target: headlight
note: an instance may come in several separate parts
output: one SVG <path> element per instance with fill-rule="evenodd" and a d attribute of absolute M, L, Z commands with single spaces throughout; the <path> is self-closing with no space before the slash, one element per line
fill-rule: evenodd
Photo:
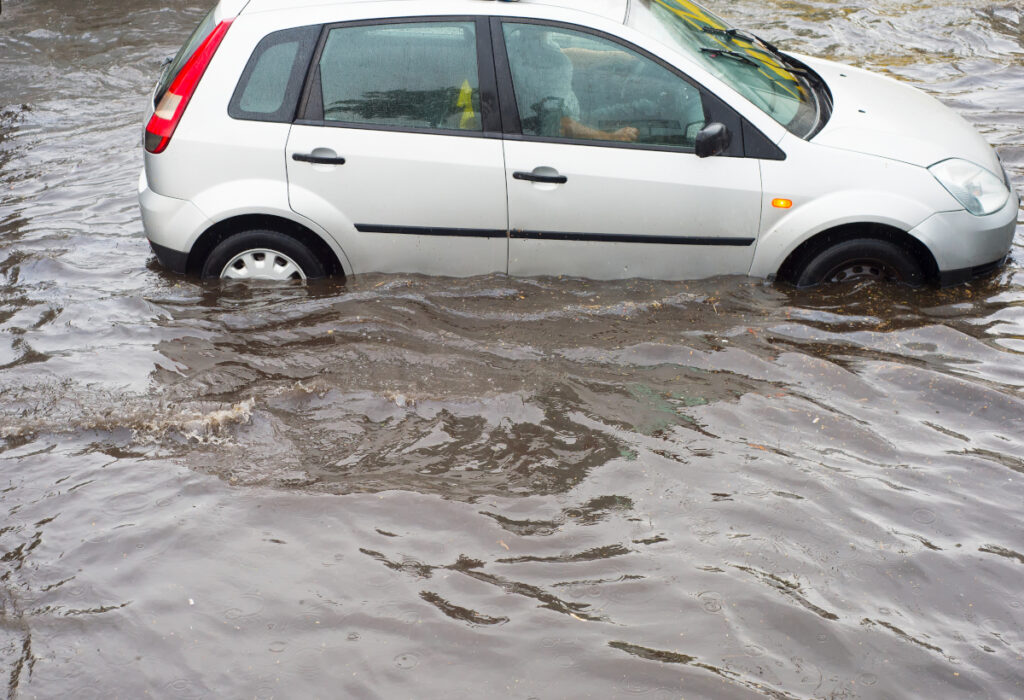
<path fill-rule="evenodd" d="M 940 162 L 928 168 L 941 185 L 971 213 L 977 216 L 992 214 L 1002 208 L 1009 197 L 1009 190 L 1000 178 L 986 169 L 966 160 L 954 158 Z"/>

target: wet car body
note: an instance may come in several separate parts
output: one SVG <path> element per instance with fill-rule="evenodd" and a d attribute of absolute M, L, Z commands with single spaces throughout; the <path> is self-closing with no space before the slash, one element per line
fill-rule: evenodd
<path fill-rule="evenodd" d="M 996 267 L 1009 252 L 1020 204 L 992 148 L 961 118 L 928 96 L 896 81 L 828 61 L 776 53 L 773 46 L 735 30 L 694 4 L 677 0 L 615 0 L 500 3 L 480 0 L 285 3 L 280 0 L 223 0 L 169 70 L 154 95 L 140 195 L 145 231 L 163 266 L 208 277 L 301 278 L 374 272 L 407 272 L 459 276 L 493 273 L 620 278 L 692 279 L 722 274 L 780 277 L 802 285 L 866 274 L 912 282 L 956 283 Z M 642 119 L 620 113 L 592 138 L 531 130 L 517 71 L 516 33 L 539 33 L 542 27 L 564 54 L 622 53 L 640 66 L 590 88 L 581 87 L 582 65 L 574 62 L 573 90 L 601 93 L 614 83 L 624 104 L 649 104 L 672 92 L 669 120 L 651 107 Z M 404 46 L 427 40 L 471 46 L 472 70 L 457 71 L 440 86 L 408 85 L 394 94 L 444 93 L 448 119 L 417 123 L 376 116 L 384 91 L 369 83 L 357 90 L 357 109 L 331 114 L 332 75 L 367 71 L 388 32 L 404 32 Z M 219 36 L 188 97 L 166 108 L 175 68 L 187 74 L 217 32 Z M 280 100 L 255 111 L 244 108 L 254 79 L 257 104 L 261 80 L 277 81 Z M 411 74 L 430 61 L 409 47 L 393 73 Z M 276 75 L 260 61 L 286 45 L 293 59 Z M 614 129 L 637 124 L 644 130 L 634 141 L 615 140 Z M 167 135 L 153 122 L 180 108 Z M 632 83 L 669 88 L 626 96 Z M 362 52 L 332 48 L 353 45 L 368 42 Z"/>

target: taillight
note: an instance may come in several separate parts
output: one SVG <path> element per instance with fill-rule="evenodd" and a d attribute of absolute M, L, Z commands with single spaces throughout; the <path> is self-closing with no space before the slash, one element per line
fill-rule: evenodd
<path fill-rule="evenodd" d="M 145 149 L 151 153 L 161 153 L 166 149 L 183 114 L 201 79 L 230 26 L 232 20 L 224 20 L 207 36 L 181 69 L 161 99 L 146 128 L 145 139 Z"/>

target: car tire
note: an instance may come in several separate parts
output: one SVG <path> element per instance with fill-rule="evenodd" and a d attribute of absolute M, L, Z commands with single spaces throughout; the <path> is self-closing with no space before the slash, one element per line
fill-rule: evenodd
<path fill-rule="evenodd" d="M 926 280 L 921 266 L 907 250 L 888 240 L 869 238 L 859 238 L 844 241 L 829 247 L 811 256 L 802 267 L 795 272 L 792 281 L 796 287 L 809 287 L 828 282 L 843 283 L 870 280 L 902 283 L 911 286 L 920 286 Z"/>
<path fill-rule="evenodd" d="M 308 247 L 293 237 L 271 230 L 252 230 L 233 235 L 220 242 L 208 255 L 201 270 L 201 278 L 206 279 L 247 279 L 283 281 L 292 280 L 305 280 L 325 277 L 326 271 L 323 264 Z"/>

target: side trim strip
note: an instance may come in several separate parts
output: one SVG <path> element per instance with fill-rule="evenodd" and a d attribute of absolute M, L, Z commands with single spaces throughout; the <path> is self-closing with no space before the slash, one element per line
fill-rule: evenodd
<path fill-rule="evenodd" d="M 754 243 L 755 238 L 717 237 L 663 236 L 634 234 L 613 234 L 533 231 L 516 230 L 511 232 L 510 237 L 514 239 L 576 241 L 679 245 L 710 246 L 736 246 L 740 247 L 749 246 Z"/>
<path fill-rule="evenodd" d="M 492 238 L 504 238 L 508 235 L 506 230 L 432 227 L 400 226 L 373 224 L 362 224 L 356 223 L 355 227 L 359 232 L 368 233 L 402 234 L 407 235 L 446 236 Z"/>
<path fill-rule="evenodd" d="M 355 224 L 356 230 L 365 233 L 492 238 L 505 238 L 528 240 L 545 240 L 587 242 L 599 242 L 676 245 L 745 247 L 752 245 L 756 238 L 720 237 L 661 236 L 637 234 L 616 234 L 514 230 L 510 232 L 503 230 L 432 227 L 399 226 L 376 224 Z"/>

